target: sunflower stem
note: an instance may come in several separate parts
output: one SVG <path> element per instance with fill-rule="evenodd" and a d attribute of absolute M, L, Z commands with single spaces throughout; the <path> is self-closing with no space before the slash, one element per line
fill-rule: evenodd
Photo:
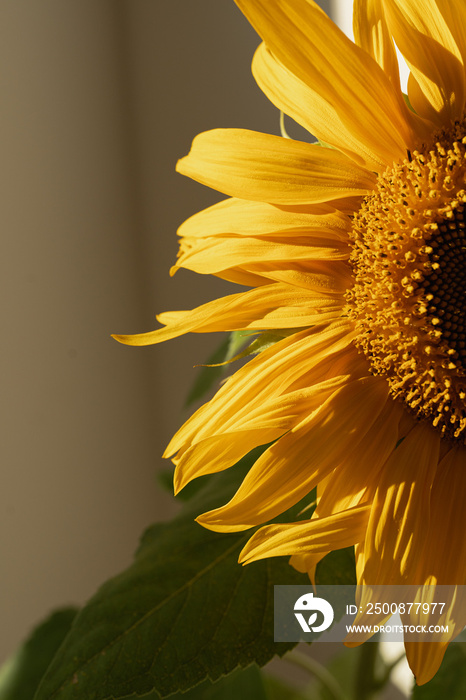
<path fill-rule="evenodd" d="M 354 700 L 371 700 L 374 696 L 388 680 L 388 676 L 380 677 L 378 670 L 380 661 L 379 654 L 379 641 L 371 641 L 363 644 L 360 648 L 359 662 L 356 671 L 354 691 Z"/>
<path fill-rule="evenodd" d="M 284 659 L 307 671 L 313 676 L 319 680 L 329 693 L 334 700 L 348 700 L 335 678 L 327 669 L 314 659 L 304 653 L 294 649 L 285 656 Z"/>

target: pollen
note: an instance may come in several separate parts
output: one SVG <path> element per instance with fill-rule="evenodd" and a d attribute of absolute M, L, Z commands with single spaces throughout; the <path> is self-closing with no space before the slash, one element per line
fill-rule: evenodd
<path fill-rule="evenodd" d="M 466 124 L 464 120 L 437 134 L 431 143 L 416 150 L 379 176 L 376 190 L 364 200 L 353 221 L 351 262 L 354 276 L 354 285 L 347 293 L 347 312 L 354 321 L 358 332 L 356 344 L 368 359 L 372 374 L 386 377 L 393 396 L 403 402 L 419 419 L 428 419 L 445 438 L 466 444 Z"/>

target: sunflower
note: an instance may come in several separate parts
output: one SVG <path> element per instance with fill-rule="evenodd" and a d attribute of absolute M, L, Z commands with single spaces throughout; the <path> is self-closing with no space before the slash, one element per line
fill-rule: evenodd
<path fill-rule="evenodd" d="M 466 2 L 455 0 L 354 0 L 354 43 L 347 38 L 312 0 L 235 0 L 263 40 L 253 59 L 253 76 L 270 101 L 320 140 L 315 144 L 244 130 L 213 130 L 195 137 L 190 153 L 178 163 L 178 171 L 230 197 L 191 218 L 180 227 L 181 245 L 176 267 L 214 275 L 251 288 L 191 310 L 165 313 L 157 317 L 164 327 L 153 332 L 116 338 L 133 346 L 157 343 L 188 332 L 244 331 L 275 333 L 277 341 L 232 375 L 209 402 L 200 408 L 172 439 L 164 456 L 175 459 L 175 490 L 181 490 L 192 478 L 227 469 L 253 448 L 271 443 L 257 460 L 229 504 L 198 517 L 204 527 L 221 532 L 241 531 L 268 522 L 317 488 L 317 505 L 311 519 L 296 523 L 265 525 L 256 531 L 241 554 L 243 562 L 288 554 L 292 565 L 313 577 L 317 563 L 330 551 L 354 545 L 358 583 L 383 585 L 466 584 L 466 543 L 463 508 L 466 497 L 466 115 Z M 462 627 L 450 609 L 450 632 L 440 643 L 406 643 L 407 658 L 419 685 L 431 679 L 440 664 L 447 645 Z M 410 67 L 407 98 L 401 92 L 395 43 Z"/>

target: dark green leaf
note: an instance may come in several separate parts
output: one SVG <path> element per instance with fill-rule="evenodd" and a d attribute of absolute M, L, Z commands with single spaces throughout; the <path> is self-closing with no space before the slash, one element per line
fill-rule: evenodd
<path fill-rule="evenodd" d="M 268 348 L 285 337 L 301 329 L 288 329 L 280 332 L 263 332 L 257 337 L 257 332 L 253 333 L 249 331 L 233 331 L 222 343 L 202 367 L 186 399 L 185 407 L 189 407 L 193 403 L 200 399 L 218 383 L 226 372 L 230 363 L 236 360 L 243 359 L 251 355 L 257 354 Z M 247 345 L 243 351 L 242 348 Z"/>
<path fill-rule="evenodd" d="M 185 693 L 177 693 L 170 696 L 170 700 L 269 700 L 266 690 L 265 680 L 261 672 L 256 665 L 252 664 L 249 668 L 237 670 L 213 683 L 208 679 Z M 158 700 L 162 697 L 155 691 L 144 696 L 144 700 Z"/>
<path fill-rule="evenodd" d="M 54 660 L 39 690 L 36 700 L 106 700 L 122 698 L 133 693 L 142 695 L 155 689 L 163 697 L 178 691 L 189 689 L 207 678 L 213 680 L 254 662 L 262 666 L 276 654 L 281 655 L 295 644 L 273 643 L 273 584 L 301 584 L 308 579 L 293 570 L 284 559 L 262 561 L 243 567 L 237 564 L 238 555 L 251 533 L 221 534 L 208 531 L 193 522 L 195 515 L 226 502 L 260 451 L 256 450 L 232 469 L 210 478 L 206 487 L 186 504 L 184 512 L 172 522 L 153 526 L 145 533 L 133 565 L 121 574 L 104 585 L 79 615 L 68 638 Z"/>
<path fill-rule="evenodd" d="M 176 498 L 180 501 L 186 501 L 190 499 L 204 488 L 210 477 L 208 476 L 202 476 L 192 481 L 185 486 L 182 491 L 177 494 Z M 173 487 L 173 482 L 174 468 L 172 467 L 159 472 L 157 476 L 157 480 L 164 490 L 169 492 L 173 495 L 174 488 Z"/>
<path fill-rule="evenodd" d="M 186 408 L 209 392 L 221 379 L 225 373 L 229 363 L 236 358 L 241 349 L 249 339 L 250 335 L 248 332 L 234 331 L 227 337 L 208 359 L 205 365 L 202 365 L 197 377 L 189 393 L 185 403 Z"/>
<path fill-rule="evenodd" d="M 157 473 L 157 481 L 160 487 L 161 486 L 163 490 L 173 494 L 173 467 L 171 468 L 164 469 Z"/>
<path fill-rule="evenodd" d="M 217 364 L 225 361 L 230 343 L 230 339 L 226 338 L 222 343 L 207 360 L 206 365 L 201 367 L 196 379 L 186 399 L 185 407 L 188 407 L 195 402 L 203 397 L 206 393 L 212 389 L 216 382 L 220 380 L 224 372 L 224 367 Z M 216 366 L 208 366 L 210 365 L 218 365 Z"/>
<path fill-rule="evenodd" d="M 348 587 L 356 585 L 356 578 L 354 548 L 351 547 L 330 552 L 317 566 L 316 573 L 316 579 L 317 591 L 320 585 L 338 585 L 345 586 L 344 592 L 339 597 L 338 602 L 335 601 L 334 606 L 335 619 L 339 620 L 344 614 L 347 604 L 354 603 L 354 596 L 353 589 Z"/>
<path fill-rule="evenodd" d="M 0 671 L 0 700 L 32 700 L 40 681 L 51 661 L 68 632 L 77 613 L 77 608 L 67 608 L 55 612 L 44 622 L 35 629 L 29 638 L 19 650 Z"/>
<path fill-rule="evenodd" d="M 317 585 L 356 585 L 355 557 L 353 547 L 346 548 L 334 551 L 329 554 L 317 565 L 316 576 L 316 581 Z"/>
<path fill-rule="evenodd" d="M 265 678 L 265 684 L 267 695 L 269 700 L 309 700 L 309 695 L 302 693 L 286 684 L 284 681 L 276 677 L 267 675 Z"/>
<path fill-rule="evenodd" d="M 421 686 L 415 686 L 412 695 L 412 700 L 439 700 L 439 698 L 448 698 L 448 700 L 464 700 L 466 697 L 466 642 L 453 642 L 448 648 L 440 668 L 432 680 Z"/>
<path fill-rule="evenodd" d="M 252 339 L 252 341 L 245 350 L 242 351 L 235 359 L 244 358 L 248 356 L 261 353 L 281 340 L 288 336 L 298 332 L 303 329 L 298 328 L 295 328 L 272 332 L 263 332 L 257 337 Z"/>

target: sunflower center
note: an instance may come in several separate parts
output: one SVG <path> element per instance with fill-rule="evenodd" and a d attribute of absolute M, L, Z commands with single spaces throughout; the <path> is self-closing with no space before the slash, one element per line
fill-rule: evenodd
<path fill-rule="evenodd" d="M 386 377 L 393 395 L 402 400 L 418 417 L 430 420 L 444 437 L 466 443 L 466 120 L 461 120 L 438 134 L 431 144 L 420 149 L 379 176 L 377 190 L 365 199 L 354 220 L 352 262 L 355 284 L 347 293 L 347 312 L 354 319 L 358 332 L 356 342 L 369 361 L 372 373 Z"/>

